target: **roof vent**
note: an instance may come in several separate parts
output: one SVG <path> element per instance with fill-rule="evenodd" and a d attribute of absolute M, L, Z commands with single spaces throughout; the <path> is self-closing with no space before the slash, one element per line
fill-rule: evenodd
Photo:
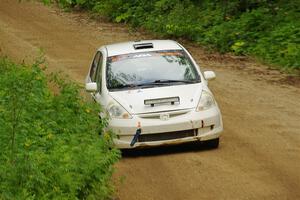
<path fill-rule="evenodd" d="M 153 43 L 142 43 L 138 44 L 134 44 L 133 46 L 135 50 L 142 49 L 154 48 L 153 47 Z"/>

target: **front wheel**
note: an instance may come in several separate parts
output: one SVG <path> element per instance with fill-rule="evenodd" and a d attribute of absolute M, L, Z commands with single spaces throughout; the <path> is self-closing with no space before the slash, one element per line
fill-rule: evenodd
<path fill-rule="evenodd" d="M 209 149 L 215 149 L 219 147 L 219 138 L 215 138 L 217 139 L 213 139 L 211 140 L 205 141 L 205 143 Z"/>

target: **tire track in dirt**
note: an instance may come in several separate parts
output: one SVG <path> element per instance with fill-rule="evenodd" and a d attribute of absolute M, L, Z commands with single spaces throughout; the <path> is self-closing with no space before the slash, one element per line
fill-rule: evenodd
<path fill-rule="evenodd" d="M 208 55 L 201 49 L 185 42 L 188 48 L 204 69 L 213 69 L 217 74 L 217 79 L 209 84 L 222 110 L 225 130 L 222 137 L 220 149 L 214 150 L 206 150 L 195 145 L 187 145 L 138 151 L 133 154 L 127 154 L 116 166 L 115 180 L 117 187 L 117 198 L 122 199 L 300 199 L 300 92 L 299 85 L 295 86 L 275 83 L 286 76 L 252 61 L 217 55 Z M 82 82 L 87 71 L 89 63 L 96 48 L 104 44 L 137 39 L 150 38 L 152 37 L 138 32 L 130 33 L 125 27 L 100 20 L 90 20 L 85 13 L 63 13 L 54 8 L 46 7 L 39 3 L 33 2 L 24 2 L 20 3 L 16 0 L 0 0 L 0 47 L 3 52 L 18 62 L 25 58 L 25 62 L 32 62 L 32 55 L 37 55 L 40 48 L 44 50 L 49 67 L 49 71 L 61 70 L 77 81 Z"/>

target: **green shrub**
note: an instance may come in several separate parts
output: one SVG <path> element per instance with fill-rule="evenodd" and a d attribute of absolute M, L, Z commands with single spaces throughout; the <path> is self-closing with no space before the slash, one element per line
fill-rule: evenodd
<path fill-rule="evenodd" d="M 110 136 L 104 138 L 98 134 L 103 132 L 106 124 L 105 120 L 100 122 L 97 116 L 98 109 L 93 104 L 83 101 L 79 94 L 79 87 L 74 83 L 63 80 L 55 76 L 52 81 L 51 85 L 56 84 L 60 91 L 54 94 L 47 87 L 48 80 L 40 68 L 38 63 L 29 66 L 22 64 L 15 64 L 1 57 L 0 62 L 0 177 L 0 199 L 108 199 L 113 191 L 110 182 L 113 169 L 112 165 L 119 159 L 120 155 L 116 149 L 112 148 Z"/>
<path fill-rule="evenodd" d="M 143 27 L 162 36 L 187 38 L 200 44 L 208 48 L 216 49 L 223 53 L 228 52 L 232 52 L 239 55 L 250 55 L 280 66 L 284 68 L 300 69 L 299 56 L 300 58 L 300 43 L 299 39 L 300 29 L 300 5 L 298 1 L 290 1 L 248 0 L 216 1 L 202 0 L 204 1 L 190 0 L 155 0 L 153 1 L 145 0 L 55 0 L 64 7 L 70 8 L 77 6 L 84 9 L 88 9 L 100 14 L 106 16 L 113 21 L 128 23 L 135 27 Z"/>

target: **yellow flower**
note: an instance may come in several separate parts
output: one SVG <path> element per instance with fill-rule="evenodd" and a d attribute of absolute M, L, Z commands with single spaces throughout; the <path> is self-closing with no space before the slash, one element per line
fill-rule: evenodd
<path fill-rule="evenodd" d="M 26 148 L 29 148 L 31 145 L 32 144 L 30 140 L 27 140 L 24 145 Z"/>
<path fill-rule="evenodd" d="M 110 134 L 107 132 L 106 131 L 103 135 L 104 139 L 107 141 L 111 140 L 110 139 Z"/>
<path fill-rule="evenodd" d="M 50 139 L 48 140 L 52 139 L 53 135 L 54 134 L 50 133 L 47 135 L 47 139 Z"/>

